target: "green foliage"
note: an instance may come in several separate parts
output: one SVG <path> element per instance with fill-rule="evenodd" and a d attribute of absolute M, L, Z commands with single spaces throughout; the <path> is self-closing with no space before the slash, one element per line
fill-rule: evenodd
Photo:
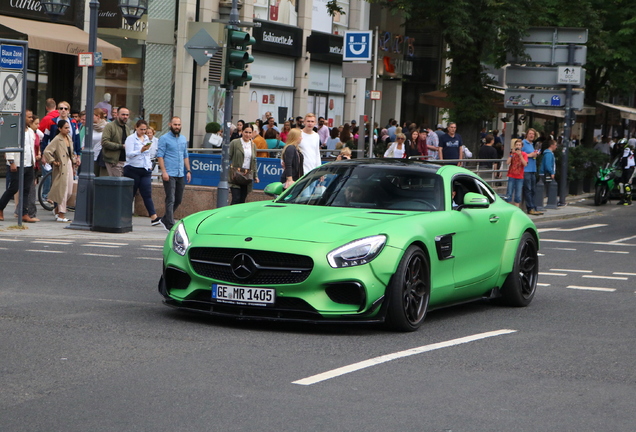
<path fill-rule="evenodd" d="M 211 122 L 206 124 L 205 129 L 206 133 L 210 133 L 215 134 L 219 132 L 221 128 L 220 124 L 215 122 Z"/>
<path fill-rule="evenodd" d="M 326 5 L 327 9 L 329 15 L 333 17 L 337 14 L 344 15 L 346 14 L 343 8 L 338 5 L 337 0 L 329 0 Z"/>
<path fill-rule="evenodd" d="M 603 153 L 595 149 L 578 145 L 568 150 L 568 181 L 582 180 L 588 178 L 593 178 L 600 167 L 608 162 L 608 157 Z M 560 150 L 555 152 L 557 168 L 557 172 L 560 172 L 562 153 Z"/>

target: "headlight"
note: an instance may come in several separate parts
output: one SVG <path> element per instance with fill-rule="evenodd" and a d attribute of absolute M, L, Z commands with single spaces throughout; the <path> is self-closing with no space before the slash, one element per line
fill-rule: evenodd
<path fill-rule="evenodd" d="M 342 246 L 330 252 L 327 256 L 328 261 L 331 267 L 336 268 L 343 268 L 366 264 L 373 260 L 381 251 L 386 242 L 386 235 L 378 235 L 357 240 Z"/>
<path fill-rule="evenodd" d="M 189 241 L 183 222 L 179 222 L 179 223 L 174 232 L 172 246 L 173 250 L 180 255 L 185 256 L 187 252 L 189 245 Z"/>

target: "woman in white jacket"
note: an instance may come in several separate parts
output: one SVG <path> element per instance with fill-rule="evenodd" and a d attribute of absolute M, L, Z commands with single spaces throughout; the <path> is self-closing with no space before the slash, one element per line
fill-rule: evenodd
<path fill-rule="evenodd" d="M 405 152 L 405 142 L 406 138 L 403 133 L 398 133 L 396 136 L 396 142 L 391 143 L 389 147 L 384 154 L 384 158 L 404 158 Z"/>

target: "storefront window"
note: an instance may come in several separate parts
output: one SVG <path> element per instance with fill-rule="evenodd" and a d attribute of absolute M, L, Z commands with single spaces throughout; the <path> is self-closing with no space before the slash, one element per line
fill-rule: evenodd
<path fill-rule="evenodd" d="M 253 18 L 261 20 L 275 22 L 281 24 L 296 26 L 297 24 L 297 0 L 255 0 L 254 5 L 254 14 Z"/>

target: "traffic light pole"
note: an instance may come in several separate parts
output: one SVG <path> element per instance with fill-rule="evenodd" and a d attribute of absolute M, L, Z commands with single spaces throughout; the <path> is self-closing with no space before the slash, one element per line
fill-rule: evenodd
<path fill-rule="evenodd" d="M 226 91 L 224 111 L 222 154 L 220 180 L 217 189 L 217 208 L 223 207 L 228 205 L 229 193 L 229 170 L 230 166 L 229 153 L 230 133 L 231 129 L 233 106 L 233 99 L 234 85 L 230 82 L 227 87 Z M 226 29 L 238 29 L 238 25 L 240 24 L 238 10 L 238 0 L 232 0 L 232 6 L 228 23 Z M 229 45 L 229 41 L 225 40 L 226 45 Z"/>

